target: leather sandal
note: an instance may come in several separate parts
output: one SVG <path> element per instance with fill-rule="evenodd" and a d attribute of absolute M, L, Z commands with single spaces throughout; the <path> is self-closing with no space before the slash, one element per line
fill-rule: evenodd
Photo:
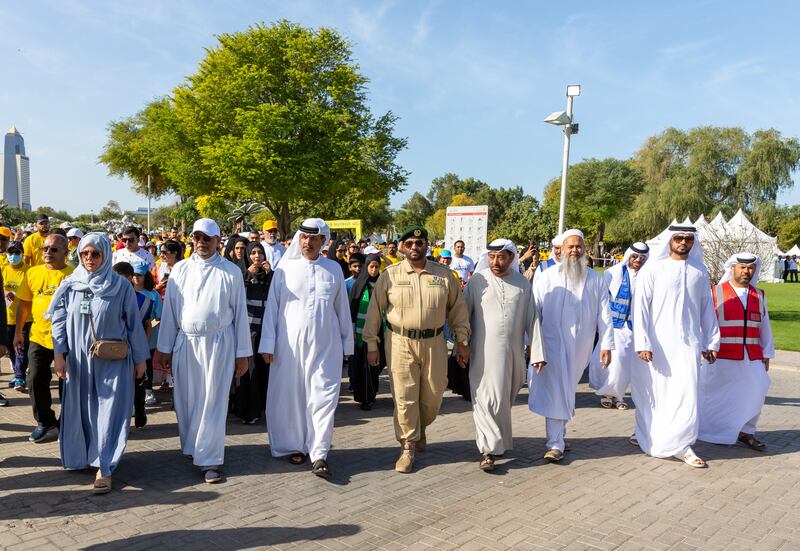
<path fill-rule="evenodd" d="M 92 490 L 94 494 L 104 494 L 109 493 L 112 489 L 112 484 L 111 477 L 98 477 L 94 482 Z"/>
<path fill-rule="evenodd" d="M 493 471 L 495 467 L 495 462 L 493 454 L 484 454 L 483 458 L 480 463 L 479 467 L 482 471 L 487 472 Z"/>
<path fill-rule="evenodd" d="M 737 441 L 744 444 L 754 451 L 764 451 L 766 445 L 755 438 L 755 434 L 748 434 L 740 432 Z"/>
<path fill-rule="evenodd" d="M 543 457 L 544 457 L 545 461 L 552 463 L 562 461 L 564 454 L 560 450 L 556 448 L 552 448 L 545 453 Z"/>

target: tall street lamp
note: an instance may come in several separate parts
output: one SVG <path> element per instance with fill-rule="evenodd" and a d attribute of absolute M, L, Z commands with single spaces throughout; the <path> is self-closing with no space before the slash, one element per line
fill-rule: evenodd
<path fill-rule="evenodd" d="M 544 119 L 544 122 L 563 127 L 564 137 L 562 165 L 559 215 L 558 228 L 558 234 L 563 233 L 564 229 L 567 179 L 569 158 L 570 136 L 578 133 L 579 125 L 573 122 L 573 97 L 580 95 L 581 91 L 580 85 L 568 85 L 566 94 L 567 96 L 567 111 L 555 112 Z"/>

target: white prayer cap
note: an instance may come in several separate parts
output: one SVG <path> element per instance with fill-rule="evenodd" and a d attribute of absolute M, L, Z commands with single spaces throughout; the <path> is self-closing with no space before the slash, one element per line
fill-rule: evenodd
<path fill-rule="evenodd" d="M 575 236 L 579 236 L 583 240 L 585 240 L 584 234 L 581 230 L 577 229 L 570 229 L 565 231 L 559 236 L 560 240 L 559 246 L 564 244 L 562 243 L 569 237 Z"/>
<path fill-rule="evenodd" d="M 80 229 L 76 228 L 71 228 L 67 233 L 67 237 L 70 238 L 81 238 L 85 235 L 84 234 Z"/>
<path fill-rule="evenodd" d="M 303 257 L 300 248 L 300 235 L 323 235 L 325 238 L 322 249 L 327 245 L 330 240 L 330 228 L 324 220 L 319 218 L 310 218 L 304 220 L 299 226 L 286 253 L 282 256 L 281 260 L 288 259 L 298 259 Z"/>
<path fill-rule="evenodd" d="M 563 243 L 563 239 L 562 234 L 558 235 L 552 239 L 551 244 L 552 246 L 556 246 L 560 247 Z"/>
<path fill-rule="evenodd" d="M 718 284 L 733 280 L 733 267 L 738 264 L 750 265 L 755 263 L 755 270 L 749 285 L 757 285 L 762 263 L 759 257 L 753 254 L 744 252 L 740 252 L 733 255 L 724 263 L 724 272 Z"/>
<path fill-rule="evenodd" d="M 514 255 L 514 259 L 511 265 L 511 270 L 519 271 L 519 256 L 515 245 L 512 240 L 504 239 L 496 239 L 490 243 L 485 251 L 481 254 L 477 263 L 475 266 L 474 271 L 476 273 L 482 270 L 489 268 L 488 259 L 488 255 L 490 251 L 497 251 L 504 250 L 508 251 Z"/>
<path fill-rule="evenodd" d="M 372 254 L 380 254 L 381 252 L 378 248 L 372 245 L 368 246 L 367 246 L 363 252 L 363 254 L 367 255 Z"/>
<path fill-rule="evenodd" d="M 209 237 L 219 237 L 221 232 L 219 227 L 217 223 L 213 220 L 209 218 L 201 218 L 194 223 L 191 234 L 193 234 L 196 232 L 200 232 L 204 234 Z"/>

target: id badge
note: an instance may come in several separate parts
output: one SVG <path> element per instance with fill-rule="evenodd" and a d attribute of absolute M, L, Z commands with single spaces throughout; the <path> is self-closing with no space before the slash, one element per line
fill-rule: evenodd
<path fill-rule="evenodd" d="M 87 299 L 83 299 L 80 303 L 79 308 L 79 312 L 82 314 L 89 314 L 90 312 L 90 301 Z"/>

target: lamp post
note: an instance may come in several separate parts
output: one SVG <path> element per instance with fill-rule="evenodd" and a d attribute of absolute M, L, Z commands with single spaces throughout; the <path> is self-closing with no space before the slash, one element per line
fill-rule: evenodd
<path fill-rule="evenodd" d="M 569 159 L 570 135 L 578 133 L 579 125 L 573 122 L 573 98 L 580 95 L 581 91 L 580 85 L 567 85 L 567 111 L 555 112 L 544 119 L 544 122 L 558 126 L 563 126 L 564 138 L 562 164 L 559 216 L 558 227 L 558 234 L 563 233 L 564 229 L 565 208 L 566 202 L 566 191 Z"/>
<path fill-rule="evenodd" d="M 148 174 L 147 179 L 147 195 L 148 199 L 147 216 L 147 228 L 148 240 L 150 237 L 150 233 L 151 227 L 150 229 L 151 219 L 151 176 L 152 175 Z"/>

